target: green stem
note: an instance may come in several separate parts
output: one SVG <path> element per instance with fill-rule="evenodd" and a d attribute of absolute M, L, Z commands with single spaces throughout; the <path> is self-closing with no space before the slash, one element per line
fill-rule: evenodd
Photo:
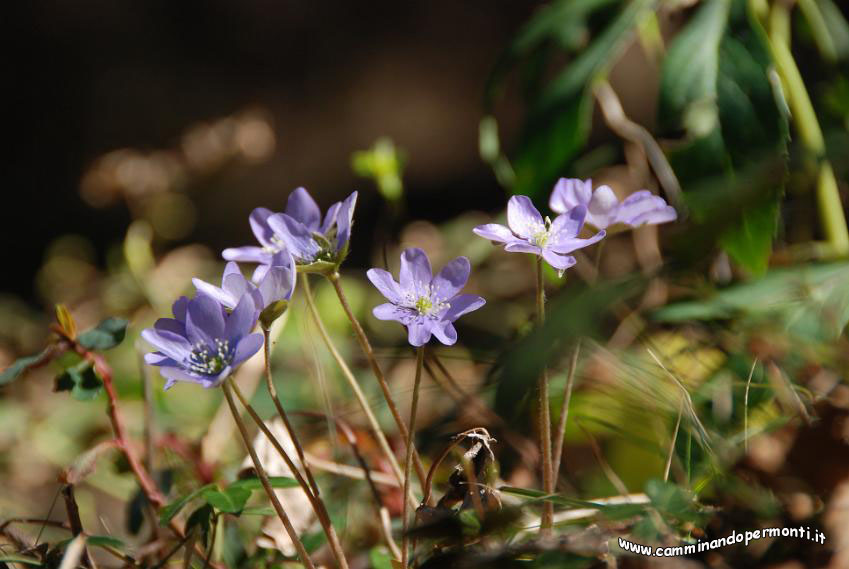
<path fill-rule="evenodd" d="M 776 67 L 785 88 L 789 105 L 802 143 L 819 161 L 819 169 L 817 181 L 817 196 L 818 210 L 824 233 L 834 256 L 843 256 L 849 254 L 849 234 L 836 179 L 831 164 L 825 157 L 825 140 L 812 103 L 801 75 L 789 47 L 789 35 L 781 24 L 770 25 L 770 45 Z M 788 7 L 782 2 L 775 2 L 770 13 L 771 24 L 789 19 Z"/>
<path fill-rule="evenodd" d="M 245 447 L 248 452 L 261 483 L 286 531 L 293 543 L 301 561 L 307 569 L 316 569 L 289 518 L 271 486 L 267 475 L 251 443 L 246 427 L 239 414 L 232 396 L 230 386 L 231 378 L 229 378 L 221 384 L 227 404 L 236 423 Z"/>
<path fill-rule="evenodd" d="M 338 272 L 334 272 L 326 275 L 333 286 L 342 307 L 351 324 L 357 339 L 366 357 L 379 384 L 391 413 L 397 425 L 400 434 L 404 440 L 411 440 L 408 429 L 395 403 L 387 382 L 369 341 L 362 327 L 353 312 L 342 289 Z M 412 450 L 413 462 L 421 485 L 424 486 L 426 475 L 417 451 L 414 447 Z"/>
<path fill-rule="evenodd" d="M 543 489 L 546 494 L 552 494 L 554 490 L 552 456 L 551 433 L 551 422 L 549 404 L 549 382 L 547 366 L 544 366 L 538 385 L 538 402 L 540 449 L 540 453 L 542 460 L 542 469 Z M 542 258 L 536 256 L 536 293 L 537 325 L 543 327 L 545 320 L 545 300 Z M 553 503 L 547 500 L 543 505 L 543 512 L 541 520 L 540 532 L 544 535 L 550 535 L 553 524 Z"/>
<path fill-rule="evenodd" d="M 404 478 L 402 470 L 386 437 L 371 407 L 356 378 L 336 347 L 327 331 L 315 304 L 307 274 L 301 274 L 302 288 L 308 309 L 328 350 L 337 363 L 354 394 L 368 422 L 372 432 L 388 461 L 400 485 L 403 485 Z M 410 492 L 408 498 L 413 506 L 419 504 Z"/>
<path fill-rule="evenodd" d="M 414 445 L 413 437 L 414 437 L 416 418 L 424 356 L 425 347 L 422 346 L 417 349 L 417 357 L 414 383 L 409 422 L 409 430 L 406 442 L 406 452 L 404 468 L 404 495 L 408 495 L 410 488 L 410 483 L 411 467 Z M 409 519 L 408 504 L 406 500 L 403 502 L 402 517 L 403 528 L 401 565 L 402 569 L 407 569 L 408 565 L 409 551 L 409 538 L 408 534 L 409 526 Z"/>

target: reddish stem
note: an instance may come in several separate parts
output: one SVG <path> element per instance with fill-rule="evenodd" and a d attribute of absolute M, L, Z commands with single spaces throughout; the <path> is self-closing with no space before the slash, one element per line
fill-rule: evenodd
<path fill-rule="evenodd" d="M 113 376 L 111 368 L 101 355 L 89 350 L 70 337 L 57 325 L 50 326 L 73 351 L 92 364 L 95 370 L 102 381 L 108 398 L 108 415 L 114 432 L 117 445 L 126 457 L 130 467 L 149 502 L 158 510 L 166 503 L 156 484 L 145 469 L 132 447 L 128 437 L 118 403 L 117 396 L 113 382 Z"/>

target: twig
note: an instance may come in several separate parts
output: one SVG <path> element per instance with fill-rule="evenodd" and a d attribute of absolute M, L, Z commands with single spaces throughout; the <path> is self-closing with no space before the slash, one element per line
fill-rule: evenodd
<path fill-rule="evenodd" d="M 600 80 L 595 84 L 594 93 L 607 123 L 616 134 L 642 147 L 667 197 L 679 212 L 683 212 L 684 205 L 680 184 L 674 172 L 660 146 L 647 129 L 629 119 L 625 114 L 618 97 L 610 85 L 606 80 Z"/>
<path fill-rule="evenodd" d="M 132 447 L 126 431 L 118 403 L 117 394 L 115 390 L 111 368 L 103 357 L 95 352 L 90 351 L 75 340 L 67 336 L 61 327 L 54 325 L 50 328 L 62 337 L 63 342 L 67 343 L 72 350 L 85 359 L 91 362 L 102 381 L 108 398 L 108 413 L 118 446 L 126 457 L 130 467 L 147 499 L 156 508 L 162 507 L 165 501 L 156 484 L 142 464 Z"/>
<path fill-rule="evenodd" d="M 318 469 L 334 474 L 358 480 L 366 480 L 366 474 L 362 468 L 323 459 L 306 452 L 305 457 L 309 464 Z M 374 483 L 399 488 L 402 486 L 394 476 L 378 471 L 369 471 L 368 475 Z"/>

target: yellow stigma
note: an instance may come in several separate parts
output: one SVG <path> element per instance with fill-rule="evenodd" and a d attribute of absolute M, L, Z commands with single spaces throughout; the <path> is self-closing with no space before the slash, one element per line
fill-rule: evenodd
<path fill-rule="evenodd" d="M 429 314 L 433 307 L 433 303 L 429 297 L 422 296 L 418 298 L 415 304 L 415 307 L 419 314 L 422 315 Z"/>

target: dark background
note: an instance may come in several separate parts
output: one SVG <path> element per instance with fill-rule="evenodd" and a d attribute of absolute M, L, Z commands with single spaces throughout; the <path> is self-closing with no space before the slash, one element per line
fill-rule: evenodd
<path fill-rule="evenodd" d="M 0 237 L 5 246 L 0 290 L 37 301 L 32 282 L 48 244 L 58 236 L 74 232 L 91 240 L 101 260 L 107 247 L 121 239 L 131 215 L 122 201 L 100 210 L 85 203 L 78 192 L 82 175 L 98 156 L 126 146 L 144 151 L 176 146 L 187 127 L 256 106 L 270 113 L 278 144 L 271 159 L 256 166 L 233 165 L 198 183 L 190 190 L 198 212 L 198 224 L 185 241 L 200 241 L 215 249 L 252 242 L 246 216 L 258 204 L 282 210 L 286 194 L 299 184 L 308 187 L 323 207 L 360 188 L 359 228 L 353 250 L 368 251 L 374 223 L 382 211 L 372 183 L 352 175 L 349 154 L 368 147 L 381 135 L 390 136 L 409 156 L 405 176 L 410 215 L 440 221 L 469 208 L 494 209 L 504 198 L 488 167 L 478 157 L 477 135 L 485 80 L 500 51 L 538 2 L 417 0 L 408 2 L 150 1 L 104 1 L 24 3 L 9 18 L 15 41 L 9 123 L 14 134 L 6 175 L 5 219 Z"/>

